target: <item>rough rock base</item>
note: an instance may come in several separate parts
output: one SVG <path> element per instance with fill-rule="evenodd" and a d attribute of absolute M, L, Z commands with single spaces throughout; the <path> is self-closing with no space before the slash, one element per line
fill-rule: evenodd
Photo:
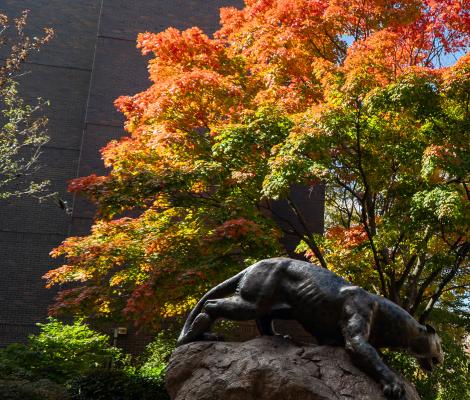
<path fill-rule="evenodd" d="M 280 337 L 270 337 L 264 336 L 243 343 L 227 342 L 195 342 L 177 348 L 170 359 L 166 374 L 166 386 L 172 400 L 351 400 L 385 400 L 379 384 L 366 374 L 353 365 L 349 356 L 343 348 L 326 346 L 302 346 Z M 419 396 L 411 384 L 405 382 L 407 394 L 405 400 L 419 400 Z"/>

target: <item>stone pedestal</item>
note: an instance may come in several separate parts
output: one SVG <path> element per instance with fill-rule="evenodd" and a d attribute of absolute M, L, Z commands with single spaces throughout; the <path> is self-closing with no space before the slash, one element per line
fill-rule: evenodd
<path fill-rule="evenodd" d="M 172 400 L 351 400 L 386 400 L 382 393 L 380 385 L 353 364 L 347 352 L 341 347 L 306 345 L 299 345 L 280 337 L 270 337 L 264 336 L 243 343 L 225 342 L 195 342 L 177 348 L 170 359 L 166 375 L 166 386 Z M 419 396 L 411 384 L 405 382 L 407 391 L 406 400 L 419 400 Z"/>

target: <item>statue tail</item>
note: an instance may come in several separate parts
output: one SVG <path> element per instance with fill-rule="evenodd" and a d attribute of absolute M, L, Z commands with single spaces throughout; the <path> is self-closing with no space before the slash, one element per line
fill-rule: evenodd
<path fill-rule="evenodd" d="M 201 312 L 207 300 L 225 297 L 229 295 L 234 293 L 240 281 L 245 273 L 245 271 L 241 271 L 241 272 L 234 276 L 219 284 L 210 290 L 202 297 L 194 308 L 190 313 L 187 319 L 181 332 L 177 342 L 177 346 L 184 344 L 184 340 L 192 324 L 195 319 Z"/>

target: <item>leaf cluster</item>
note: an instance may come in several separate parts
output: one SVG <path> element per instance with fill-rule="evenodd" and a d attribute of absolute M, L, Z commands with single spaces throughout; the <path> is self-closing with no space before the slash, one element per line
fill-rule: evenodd
<path fill-rule="evenodd" d="M 0 14 L 0 49 L 8 53 L 0 65 L 0 200 L 26 195 L 35 197 L 41 200 L 54 195 L 49 192 L 50 181 L 38 179 L 34 176 L 40 168 L 39 159 L 42 147 L 50 140 L 47 134 L 47 118 L 41 114 L 49 103 L 39 98 L 35 104 L 29 104 L 20 96 L 18 79 L 21 75 L 21 70 L 31 53 L 36 52 L 53 38 L 53 30 L 45 27 L 43 36 L 30 38 L 25 32 L 27 23 L 28 11 L 24 11 L 19 17 L 10 22 L 6 15 Z"/>
<path fill-rule="evenodd" d="M 13 344 L 0 351 L 0 373 L 4 378 L 13 376 L 34 380 L 46 378 L 59 383 L 64 383 L 68 380 L 78 375 L 83 374 L 91 369 L 104 368 L 112 364 L 117 365 L 127 363 L 126 358 L 120 350 L 109 345 L 109 336 L 93 331 L 81 320 L 77 320 L 72 324 L 65 324 L 54 319 L 50 318 L 47 323 L 39 324 L 40 330 L 39 334 L 30 336 L 27 344 Z"/>

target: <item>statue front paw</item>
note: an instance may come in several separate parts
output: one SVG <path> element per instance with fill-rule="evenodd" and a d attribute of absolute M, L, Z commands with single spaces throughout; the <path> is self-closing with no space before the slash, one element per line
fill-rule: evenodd
<path fill-rule="evenodd" d="M 277 337 L 278 337 L 282 338 L 286 340 L 293 341 L 293 337 L 290 335 L 289 334 L 275 333 L 274 336 Z"/>
<path fill-rule="evenodd" d="M 405 389 L 404 385 L 401 380 L 400 380 L 396 377 L 394 377 L 382 382 L 383 392 L 387 398 L 393 399 L 404 400 L 405 398 Z"/>

